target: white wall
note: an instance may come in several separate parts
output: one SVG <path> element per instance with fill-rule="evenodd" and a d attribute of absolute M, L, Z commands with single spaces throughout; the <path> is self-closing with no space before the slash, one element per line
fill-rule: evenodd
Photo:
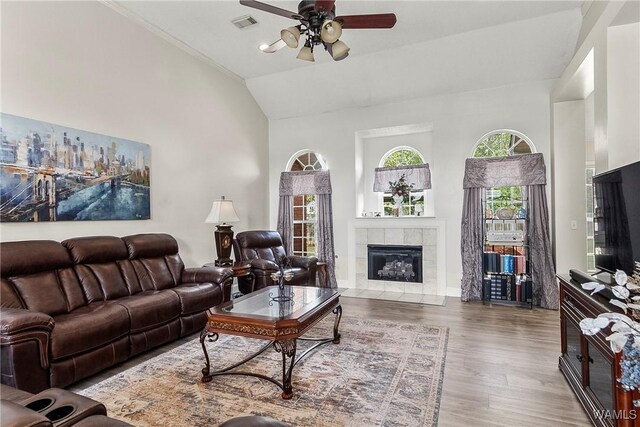
<path fill-rule="evenodd" d="M 400 103 L 380 105 L 367 108 L 343 110 L 331 113 L 270 121 L 270 174 L 271 226 L 275 228 L 277 217 L 277 200 L 279 175 L 291 155 L 301 149 L 311 149 L 322 154 L 327 161 L 331 172 L 333 188 L 334 226 L 337 260 L 337 279 L 347 280 L 348 223 L 355 217 L 356 209 L 355 187 L 356 183 L 355 152 L 356 132 L 388 127 L 428 123 L 433 124 L 431 168 L 437 219 L 446 222 L 446 278 L 449 294 L 460 291 L 461 266 L 460 253 L 460 225 L 463 193 L 462 186 L 465 159 L 471 156 L 474 145 L 487 132 L 497 129 L 512 129 L 522 132 L 530 138 L 549 163 L 550 116 L 549 96 L 552 80 L 529 83 L 435 97 L 409 100 Z"/>
<path fill-rule="evenodd" d="M 586 226 L 585 169 L 586 165 L 585 118 L 585 102 L 581 100 L 554 103 L 554 136 L 553 140 L 554 174 L 556 182 L 561 181 L 554 189 L 555 202 L 553 219 L 554 223 L 554 241 L 562 242 L 561 249 L 555 254 L 556 260 L 556 271 L 567 275 L 569 269 L 579 269 L 583 271 L 587 270 Z"/>
<path fill-rule="evenodd" d="M 640 159 L 640 23 L 634 23 L 609 27 L 607 33 L 607 81 L 608 125 L 608 169 L 614 169 Z"/>
<path fill-rule="evenodd" d="M 123 235 L 145 232 L 167 232 L 178 238 L 181 254 L 187 266 L 199 265 L 215 258 L 211 224 L 203 224 L 213 200 L 223 195 L 233 200 L 241 220 L 233 229 L 263 228 L 268 224 L 267 177 L 268 122 L 243 83 L 229 77 L 181 50 L 98 2 L 1 2 L 2 62 L 2 112 L 144 143 L 151 144 L 151 221 L 109 221 L 14 224 L 0 224 L 1 239 L 5 241 L 37 239 L 60 240 L 75 236 L 94 235 Z"/>

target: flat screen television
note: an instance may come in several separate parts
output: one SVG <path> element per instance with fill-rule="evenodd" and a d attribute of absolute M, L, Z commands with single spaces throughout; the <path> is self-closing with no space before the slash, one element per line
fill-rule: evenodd
<path fill-rule="evenodd" d="M 598 175 L 593 177 L 594 202 L 594 225 L 595 261 L 596 267 L 600 270 L 612 273 L 619 269 L 624 271 L 629 275 L 633 274 L 635 262 L 640 262 L 640 162 L 636 162 Z"/>

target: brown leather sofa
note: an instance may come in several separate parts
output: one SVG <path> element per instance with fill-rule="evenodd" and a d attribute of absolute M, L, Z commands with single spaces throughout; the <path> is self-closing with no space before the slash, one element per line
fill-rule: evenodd
<path fill-rule="evenodd" d="M 132 427 L 128 423 L 108 417 L 106 409 L 103 404 L 89 398 L 64 390 L 56 388 L 47 389 L 35 395 L 0 383 L 0 426 L 5 427 L 65 427 L 69 426 L 82 427 Z"/>
<path fill-rule="evenodd" d="M 315 286 L 316 282 L 317 257 L 309 257 L 286 255 L 280 234 L 276 231 L 269 231 L 258 230 L 254 231 L 246 231 L 238 233 L 233 242 L 234 253 L 236 262 L 241 263 L 249 263 L 255 276 L 255 281 L 245 280 L 239 280 L 239 290 L 244 294 L 275 284 L 270 276 L 274 272 L 279 271 L 282 265 L 288 271 L 293 272 L 294 276 L 288 284 L 296 285 Z"/>
<path fill-rule="evenodd" d="M 8 242 L 0 243 L 0 336 L 1 382 L 34 393 L 53 387 L 64 387 L 145 351 L 202 329 L 206 322 L 206 310 L 231 298 L 232 269 L 219 267 L 185 268 L 178 252 L 178 244 L 172 236 L 165 234 L 140 234 L 121 238 L 110 236 L 71 238 L 60 243 L 48 240 Z"/>

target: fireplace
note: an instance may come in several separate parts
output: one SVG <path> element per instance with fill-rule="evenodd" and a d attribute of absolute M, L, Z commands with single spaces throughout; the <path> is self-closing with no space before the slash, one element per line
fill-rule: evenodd
<path fill-rule="evenodd" d="M 375 280 L 411 282 L 422 283 L 422 246 L 396 245 L 377 245 L 367 244 L 368 262 L 368 280 Z"/>

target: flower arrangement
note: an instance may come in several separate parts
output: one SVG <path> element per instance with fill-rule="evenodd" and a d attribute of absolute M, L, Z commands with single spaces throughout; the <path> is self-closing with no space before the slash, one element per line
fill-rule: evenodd
<path fill-rule="evenodd" d="M 611 325 L 611 333 L 606 339 L 610 344 L 612 351 L 617 353 L 622 351 L 623 357 L 620 363 L 621 367 L 621 377 L 618 381 L 625 390 L 636 390 L 640 388 L 640 286 L 632 282 L 624 271 L 617 270 L 614 277 L 617 285 L 610 288 L 616 298 L 609 300 L 611 304 L 622 309 L 625 314 L 608 312 L 600 314 L 597 318 L 585 318 L 580 323 L 581 332 L 586 335 L 594 335 Z M 605 289 L 605 285 L 597 282 L 589 282 L 581 285 L 583 289 L 592 291 L 592 295 Z M 636 269 L 631 279 L 635 280 L 640 277 L 640 263 L 636 263 Z M 640 401 L 634 401 L 634 406 L 640 406 Z"/>
<path fill-rule="evenodd" d="M 407 201 L 411 191 L 415 185 L 412 183 L 408 183 L 405 174 L 402 174 L 400 178 L 396 181 L 389 181 L 390 190 L 393 196 L 402 196 L 403 200 Z"/>

